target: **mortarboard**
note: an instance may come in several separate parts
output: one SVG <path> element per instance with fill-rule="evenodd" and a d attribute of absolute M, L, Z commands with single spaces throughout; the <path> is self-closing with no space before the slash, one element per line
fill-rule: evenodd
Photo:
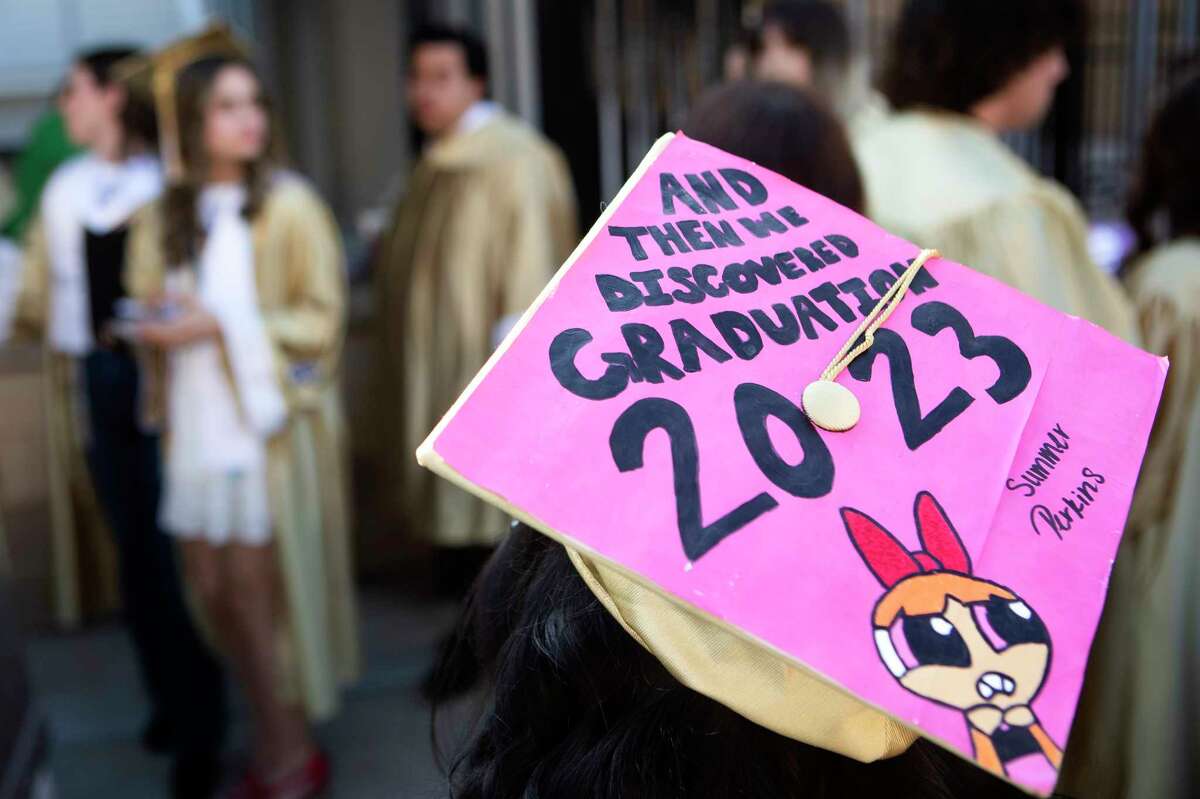
<path fill-rule="evenodd" d="M 1167 362 L 976 272 L 891 235 L 861 216 L 756 165 L 681 135 L 660 138 L 625 187 L 416 453 L 421 464 L 563 543 L 582 578 L 616 620 L 682 682 L 775 732 L 866 762 L 899 754 L 920 734 L 1031 792 L 1047 796 L 1054 789 L 1113 562 L 1165 377 Z"/>
<path fill-rule="evenodd" d="M 183 168 L 176 94 L 178 73 L 190 64 L 211 56 L 247 57 L 248 49 L 237 40 L 228 26 L 218 23 L 209 26 L 199 33 L 173 42 L 152 53 L 134 55 L 120 62 L 115 69 L 115 76 L 132 91 L 153 101 L 158 121 L 160 153 L 168 180 L 174 181 L 183 177 Z"/>

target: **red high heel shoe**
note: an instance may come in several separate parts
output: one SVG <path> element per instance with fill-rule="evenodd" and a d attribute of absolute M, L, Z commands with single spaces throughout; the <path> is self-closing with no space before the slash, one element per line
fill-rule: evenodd
<path fill-rule="evenodd" d="M 300 766 L 291 772 L 268 782 L 263 780 L 249 770 L 239 784 L 226 795 L 226 799 L 321 799 L 331 784 L 331 764 L 328 756 L 318 749 Z"/>

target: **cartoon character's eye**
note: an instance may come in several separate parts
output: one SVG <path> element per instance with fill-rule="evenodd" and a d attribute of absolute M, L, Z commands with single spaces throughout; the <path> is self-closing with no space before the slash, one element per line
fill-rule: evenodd
<path fill-rule="evenodd" d="M 994 649 L 1001 650 L 1013 645 L 1028 643 L 1049 644 L 1049 636 L 1044 624 L 1035 612 L 1024 601 L 1001 598 L 995 596 L 984 602 L 975 604 L 972 609 L 977 625 Z"/>
<path fill-rule="evenodd" d="M 914 659 L 920 665 L 943 665 L 961 667 L 968 667 L 971 662 L 970 653 L 965 642 L 955 627 L 947 619 L 940 615 L 920 615 L 903 618 L 902 625 L 905 640 Z"/>

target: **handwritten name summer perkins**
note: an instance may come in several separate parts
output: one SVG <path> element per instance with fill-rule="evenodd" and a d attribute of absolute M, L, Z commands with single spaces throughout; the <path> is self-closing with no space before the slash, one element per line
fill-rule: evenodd
<path fill-rule="evenodd" d="M 1047 500 L 1050 504 L 1037 504 L 1030 510 L 1030 523 L 1035 533 L 1040 535 L 1045 531 L 1052 532 L 1060 541 L 1075 524 L 1082 522 L 1089 507 L 1096 502 L 1106 478 L 1086 465 L 1079 470 L 1080 482 L 1056 500 Z M 1071 446 L 1071 436 L 1060 424 L 1056 424 L 1046 435 L 1034 458 L 1022 472 L 1006 481 L 1006 488 L 1029 498 L 1035 497 L 1060 466 L 1064 466 Z"/>

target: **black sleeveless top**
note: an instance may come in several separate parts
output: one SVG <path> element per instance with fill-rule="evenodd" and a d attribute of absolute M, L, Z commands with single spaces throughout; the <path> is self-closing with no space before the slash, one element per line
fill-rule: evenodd
<path fill-rule="evenodd" d="M 126 224 L 107 233 L 99 234 L 85 229 L 85 262 L 87 266 L 88 289 L 92 331 L 96 346 L 105 347 L 109 337 L 104 334 L 109 322 L 114 318 L 116 302 L 126 296 L 123 277 L 129 228 Z"/>
<path fill-rule="evenodd" d="M 993 732 L 991 739 L 996 748 L 997 754 L 1000 760 L 1005 763 L 1026 755 L 1041 752 L 1041 748 L 1027 727 L 1001 726 Z"/>

